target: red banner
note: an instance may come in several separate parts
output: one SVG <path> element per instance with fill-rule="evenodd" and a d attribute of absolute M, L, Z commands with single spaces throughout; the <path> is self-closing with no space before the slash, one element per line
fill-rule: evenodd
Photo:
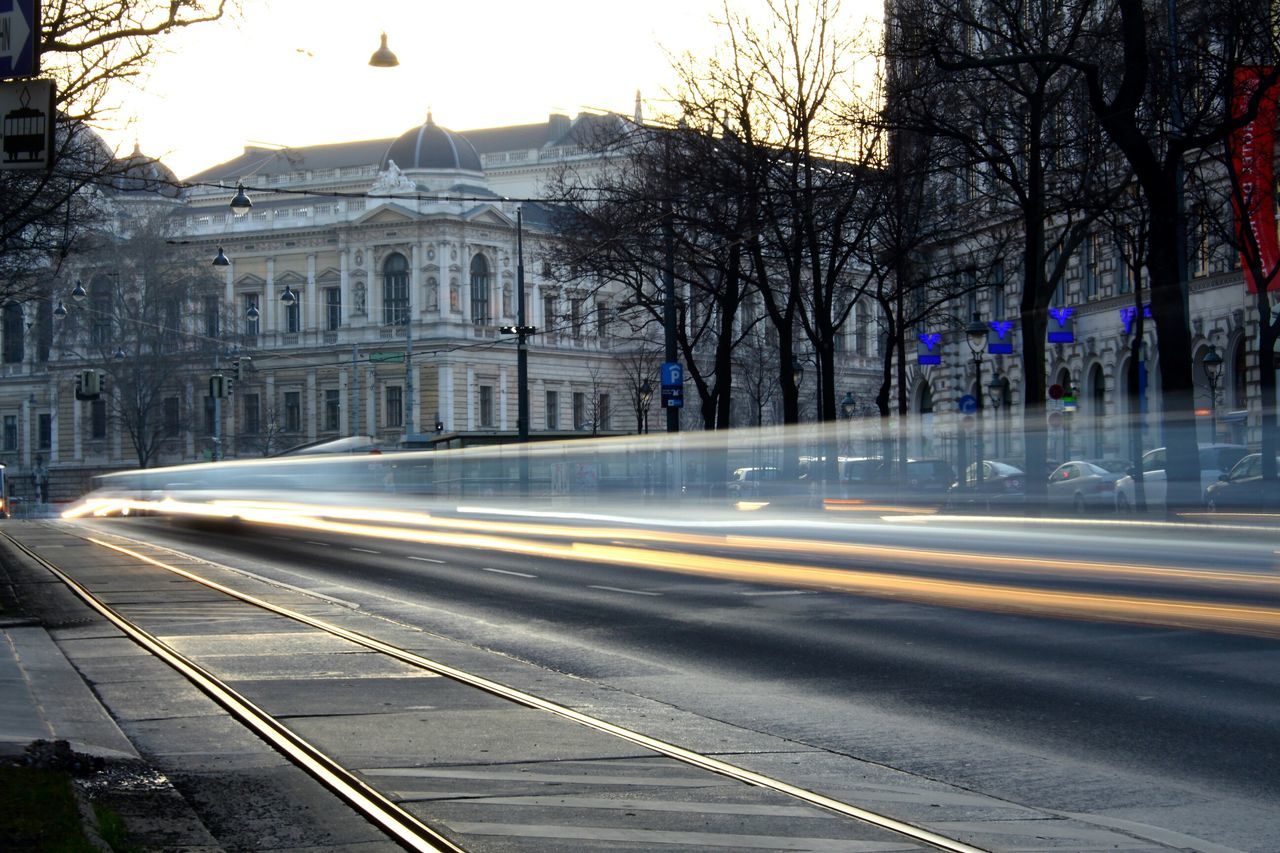
<path fill-rule="evenodd" d="M 1257 293 L 1258 286 L 1249 257 L 1256 248 L 1258 266 L 1266 282 L 1274 282 L 1280 267 L 1280 248 L 1278 244 L 1274 184 L 1274 160 L 1276 145 L 1277 98 L 1280 93 L 1276 81 L 1272 80 L 1267 90 L 1259 97 L 1255 118 L 1231 135 L 1230 148 L 1239 189 L 1233 196 L 1241 246 L 1242 264 L 1249 293 Z M 1251 66 L 1236 69 L 1232 112 L 1233 118 L 1246 115 L 1264 81 L 1271 78 L 1274 69 L 1268 66 Z M 1247 222 L 1251 240 L 1243 230 Z"/>

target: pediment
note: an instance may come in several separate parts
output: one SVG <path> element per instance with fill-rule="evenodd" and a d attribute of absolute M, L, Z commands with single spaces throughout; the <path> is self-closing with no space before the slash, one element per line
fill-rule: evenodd
<path fill-rule="evenodd" d="M 253 273 L 248 273 L 236 278 L 235 283 L 238 286 L 263 286 L 267 283 L 265 279 Z"/>
<path fill-rule="evenodd" d="M 387 202 L 367 212 L 355 221 L 355 225 L 398 225 L 412 223 L 419 218 L 414 212 L 392 202 Z"/>
<path fill-rule="evenodd" d="M 341 272 L 338 268 L 328 267 L 316 274 L 316 279 L 328 281 L 328 280 L 341 279 Z"/>
<path fill-rule="evenodd" d="M 509 228 L 514 226 L 514 220 L 495 207 L 487 205 L 473 209 L 463 216 L 469 223 L 485 225 L 492 225 Z"/>
<path fill-rule="evenodd" d="M 306 285 L 306 277 L 293 270 L 289 270 L 275 277 L 274 281 L 279 284 L 285 284 L 289 285 L 300 284 Z"/>

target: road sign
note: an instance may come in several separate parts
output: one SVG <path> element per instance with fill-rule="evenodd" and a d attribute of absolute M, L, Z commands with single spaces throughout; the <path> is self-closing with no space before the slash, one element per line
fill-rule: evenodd
<path fill-rule="evenodd" d="M 33 77 L 39 73 L 39 8 L 37 0 L 0 0 L 0 78 L 22 78 Z"/>
<path fill-rule="evenodd" d="M 46 80 L 25 80 L 0 84 L 0 137 L 3 155 L 0 159 L 0 169 L 48 169 L 52 164 L 54 117 L 54 83 Z"/>
<path fill-rule="evenodd" d="M 1054 384 L 1049 387 L 1048 392 L 1050 398 L 1054 400 L 1058 400 L 1062 398 L 1064 393 L 1064 389 L 1062 385 L 1058 384 Z"/>
<path fill-rule="evenodd" d="M 972 395 L 964 395 L 958 399 L 958 407 L 962 413 L 969 414 L 977 411 L 977 399 Z"/>
<path fill-rule="evenodd" d="M 405 356 L 405 352 L 372 352 L 368 358 L 369 362 L 374 363 L 403 363 Z"/>
<path fill-rule="evenodd" d="M 681 386 L 672 386 L 664 385 L 661 390 L 661 404 L 663 408 L 683 408 L 683 394 Z"/>
<path fill-rule="evenodd" d="M 1063 413 L 1060 411 L 1053 411 L 1048 414 L 1047 418 L 1049 427 L 1054 428 L 1060 428 L 1063 424 Z"/>
<path fill-rule="evenodd" d="M 667 362 L 662 364 L 661 371 L 661 378 L 660 382 L 663 387 L 681 387 L 683 384 L 683 369 L 680 363 L 676 362 Z"/>

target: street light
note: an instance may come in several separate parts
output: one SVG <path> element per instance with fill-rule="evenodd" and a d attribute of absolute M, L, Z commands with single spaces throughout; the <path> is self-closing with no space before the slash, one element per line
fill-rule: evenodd
<path fill-rule="evenodd" d="M 260 318 L 260 313 L 255 303 L 250 305 L 246 311 L 246 318 L 251 321 L 256 321 Z"/>
<path fill-rule="evenodd" d="M 230 206 L 233 216 L 238 219 L 241 219 L 248 214 L 252 206 L 252 201 L 248 196 L 242 183 L 238 182 L 236 194 L 230 202 Z"/>
<path fill-rule="evenodd" d="M 225 254 L 222 246 L 219 244 L 216 255 L 212 262 L 212 265 L 218 267 L 226 267 L 230 265 L 230 261 Z"/>
<path fill-rule="evenodd" d="M 975 368 L 976 402 L 976 449 L 977 453 L 976 468 L 976 482 L 979 492 L 983 486 L 984 460 L 984 426 L 982 420 L 983 403 L 982 364 L 982 354 L 988 339 L 988 326 L 981 321 L 979 313 L 974 311 L 970 324 L 966 328 L 967 344 L 971 351 Z"/>
<path fill-rule="evenodd" d="M 802 362 L 799 358 L 793 356 L 791 366 L 793 383 L 797 390 L 801 385 L 804 375 L 804 366 Z"/>
<path fill-rule="evenodd" d="M 77 304 L 82 303 L 87 296 L 87 293 L 80 280 L 77 280 L 75 287 L 71 292 L 71 296 Z"/>
<path fill-rule="evenodd" d="M 280 299 L 286 308 L 289 308 L 293 306 L 297 303 L 297 294 L 291 289 L 290 285 L 286 284 L 286 288 L 281 295 Z"/>
<path fill-rule="evenodd" d="M 856 408 L 856 400 L 852 392 L 848 391 L 841 401 L 841 410 L 843 415 L 846 420 L 852 419 L 854 413 Z"/>
<path fill-rule="evenodd" d="M 1216 419 L 1217 389 L 1218 383 L 1224 363 L 1223 358 L 1219 355 L 1215 346 L 1210 344 L 1207 351 L 1202 360 L 1203 369 L 1211 389 L 1211 433 L 1210 442 L 1217 441 L 1217 423 Z"/>
<path fill-rule="evenodd" d="M 65 318 L 68 312 L 61 300 L 59 300 L 52 313 L 53 317 L 60 320 Z"/>

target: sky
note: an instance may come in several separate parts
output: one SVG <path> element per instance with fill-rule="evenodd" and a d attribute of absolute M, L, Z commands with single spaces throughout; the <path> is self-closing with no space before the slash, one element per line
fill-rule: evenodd
<path fill-rule="evenodd" d="M 545 121 L 549 113 L 601 109 L 632 113 L 638 88 L 648 116 L 661 111 L 664 91 L 672 85 L 670 55 L 690 51 L 705 56 L 721 38 L 711 18 L 722 13 L 722 0 L 649 0 L 643 3 L 608 0 L 531 0 L 439 3 L 426 0 L 242 0 L 243 12 L 237 19 L 192 28 L 164 40 L 163 51 L 147 75 L 115 91 L 115 107 L 99 130 L 122 155 L 138 144 L 146 155 L 159 157 L 182 178 L 238 155 L 248 142 L 295 146 L 397 136 L 424 121 L 429 108 L 437 124 L 456 130 Z M 400 64 L 396 69 L 370 68 L 367 63 L 384 30 Z M 856 25 L 882 8 L 882 0 L 844 0 L 843 16 Z M 752 13 L 762 0 L 729 0 L 735 13 Z"/>

